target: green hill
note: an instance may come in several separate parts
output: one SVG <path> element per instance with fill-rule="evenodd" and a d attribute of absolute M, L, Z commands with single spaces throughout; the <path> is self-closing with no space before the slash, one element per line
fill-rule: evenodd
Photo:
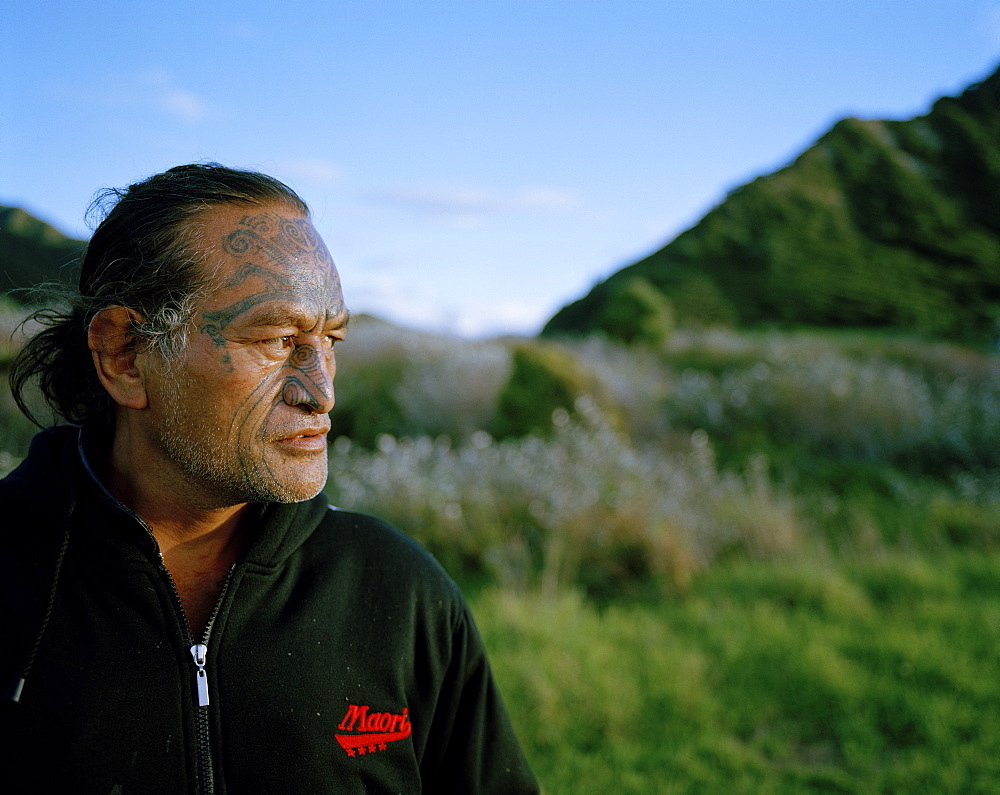
<path fill-rule="evenodd" d="M 614 327 L 601 320 L 617 313 L 613 304 L 643 279 L 666 298 L 679 323 L 889 328 L 980 344 L 994 341 L 1000 322 L 1000 70 L 957 96 L 938 99 L 928 114 L 906 121 L 843 119 L 787 167 L 735 189 L 701 221 L 650 256 L 618 272 L 557 313 L 544 328 L 543 335 L 584 334 L 599 329 L 614 337 Z"/>
<path fill-rule="evenodd" d="M 28 288 L 45 281 L 71 281 L 75 273 L 75 264 L 87 242 L 69 238 L 50 225 L 36 218 L 21 208 L 0 206 L 0 294 L 17 289 Z"/>

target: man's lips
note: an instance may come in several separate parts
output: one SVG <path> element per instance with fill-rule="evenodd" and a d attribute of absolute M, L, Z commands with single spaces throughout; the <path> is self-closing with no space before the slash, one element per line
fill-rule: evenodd
<path fill-rule="evenodd" d="M 303 450 L 326 450 L 326 436 L 329 430 L 329 426 L 297 430 L 291 433 L 287 433 L 276 440 L 276 443 L 284 446 L 291 447 Z"/>

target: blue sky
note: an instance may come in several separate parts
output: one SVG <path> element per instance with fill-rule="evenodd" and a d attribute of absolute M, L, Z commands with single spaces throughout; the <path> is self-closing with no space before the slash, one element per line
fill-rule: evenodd
<path fill-rule="evenodd" d="M 85 210 L 97 189 L 125 184 L 182 162 L 210 160 L 269 172 L 293 185 L 313 207 L 315 222 L 338 262 L 350 307 L 417 328 L 476 336 L 503 333 L 535 333 L 554 312 L 605 276 L 668 242 L 740 183 L 784 165 L 841 117 L 904 118 L 926 112 L 936 96 L 956 93 L 1000 66 L 1000 0 L 506 0 L 344 0 L 262 3 L 7 0 L 0 31 L 4 79 L 0 88 L 0 203 L 23 206 L 71 235 L 86 237 Z"/>

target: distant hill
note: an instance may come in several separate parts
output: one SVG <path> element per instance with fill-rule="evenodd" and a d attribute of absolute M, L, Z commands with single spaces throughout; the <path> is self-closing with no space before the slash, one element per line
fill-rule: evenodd
<path fill-rule="evenodd" d="M 938 99 L 928 114 L 906 121 L 843 119 L 787 167 L 735 189 L 701 221 L 650 256 L 618 272 L 557 313 L 543 329 L 543 335 L 582 334 L 600 328 L 600 319 L 614 313 L 613 303 L 643 280 L 665 297 L 679 323 L 707 323 L 842 326 L 900 329 L 954 340 L 987 343 L 996 339 L 1000 322 L 1000 70 L 957 96 Z"/>
<path fill-rule="evenodd" d="M 71 265 L 76 263 L 87 243 L 66 236 L 53 227 L 19 208 L 0 206 L 0 295 L 14 289 L 31 287 L 41 282 L 52 281 L 70 282 L 75 276 L 77 270 Z"/>

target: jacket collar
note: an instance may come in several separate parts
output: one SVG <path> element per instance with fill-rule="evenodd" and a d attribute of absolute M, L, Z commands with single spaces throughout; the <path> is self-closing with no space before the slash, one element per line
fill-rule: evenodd
<path fill-rule="evenodd" d="M 325 515 L 328 505 L 327 497 L 321 492 L 317 497 L 305 502 L 284 504 L 278 503 L 259 504 L 257 511 L 248 512 L 248 521 L 241 531 L 248 535 L 243 559 L 265 567 L 278 566 L 311 535 Z M 139 524 L 152 536 L 149 526 L 130 508 L 117 499 L 108 489 L 103 476 L 110 453 L 112 433 L 103 427 L 88 425 L 80 430 L 77 444 L 79 459 L 90 485 L 104 503 L 115 511 L 123 513 Z"/>
<path fill-rule="evenodd" d="M 28 457 L 7 477 L 0 481 L 0 501 L 16 516 L 30 517 L 30 525 L 37 531 L 23 535 L 24 544 L 33 545 L 49 535 L 43 529 L 63 526 L 72 507 L 76 505 L 74 524 L 111 558 L 146 556 L 155 548 L 148 527 L 136 513 L 117 499 L 107 488 L 103 475 L 112 440 L 105 427 L 89 425 L 85 427 L 63 425 L 42 430 L 33 438 Z M 242 530 L 249 534 L 243 560 L 268 568 L 277 567 L 309 538 L 328 512 L 328 498 L 322 493 L 309 501 L 289 504 L 262 504 L 255 520 Z"/>

